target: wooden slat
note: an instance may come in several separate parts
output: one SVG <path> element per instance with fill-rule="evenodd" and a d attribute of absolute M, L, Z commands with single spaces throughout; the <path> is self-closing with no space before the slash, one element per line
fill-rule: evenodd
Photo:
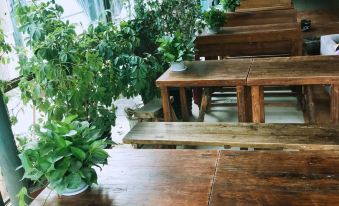
<path fill-rule="evenodd" d="M 268 206 L 303 206 L 338 205 L 339 201 L 339 151 L 333 151 L 292 152 L 271 151 L 267 152 L 247 152 L 221 151 L 212 193 L 210 206 L 235 205 Z"/>
<path fill-rule="evenodd" d="M 98 170 L 98 185 L 91 186 L 93 187 L 82 194 L 71 197 L 58 197 L 56 193 L 46 188 L 30 206 L 80 206 L 133 206 L 142 205 L 157 206 L 171 206 L 176 205 L 189 206 L 193 205 L 200 206 L 207 206 L 217 160 L 218 151 L 164 150 L 111 150 L 109 153 L 108 165 L 104 166 L 102 171 Z"/>
<path fill-rule="evenodd" d="M 196 122 L 192 123 L 184 123 L 180 122 L 164 123 L 159 122 L 153 123 L 144 122 L 137 125 L 129 132 L 123 140 L 127 144 L 146 144 L 193 145 L 216 146 L 223 146 L 225 145 L 241 147 L 266 148 L 284 148 L 306 150 L 335 150 L 339 149 L 339 128 L 334 125 L 316 125 L 294 124 L 264 124 L 242 123 L 237 124 L 223 123 L 200 123 Z"/>

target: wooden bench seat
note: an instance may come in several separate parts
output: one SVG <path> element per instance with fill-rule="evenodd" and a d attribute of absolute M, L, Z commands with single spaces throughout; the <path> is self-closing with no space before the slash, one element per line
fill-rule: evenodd
<path fill-rule="evenodd" d="M 205 146 L 227 146 L 247 148 L 291 149 L 308 150 L 339 150 L 339 128 L 335 125 L 316 125 L 294 124 L 265 124 L 243 123 L 227 123 L 173 122 L 143 122 L 136 125 L 127 135 L 122 141 L 127 144 L 141 144 L 164 145 L 182 145 Z"/>

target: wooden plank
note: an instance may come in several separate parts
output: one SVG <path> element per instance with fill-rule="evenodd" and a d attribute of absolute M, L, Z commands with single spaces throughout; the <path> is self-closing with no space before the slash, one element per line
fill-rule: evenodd
<path fill-rule="evenodd" d="M 240 5 L 236 10 L 237 12 L 246 11 L 254 11 L 273 10 L 286 9 L 293 8 L 293 4 L 291 0 L 242 0 L 240 1 Z"/>
<path fill-rule="evenodd" d="M 255 59 L 251 67 L 247 80 L 247 85 L 297 85 L 320 84 L 334 84 L 339 83 L 339 58 L 336 56 L 304 56 L 302 57 L 285 57 L 265 58 Z"/>
<path fill-rule="evenodd" d="M 182 145 L 207 146 L 222 146 L 227 145 L 236 147 L 267 148 L 282 148 L 306 150 L 339 150 L 339 128 L 334 125 L 316 125 L 294 124 L 264 124 L 242 123 L 210 123 L 206 122 L 202 123 L 198 122 L 190 123 L 177 122 L 167 123 L 156 122 L 152 123 L 143 122 L 135 126 L 126 136 L 122 141 L 126 144 L 139 144 Z"/>
<path fill-rule="evenodd" d="M 226 60 L 220 60 L 198 61 L 189 61 L 185 62 L 186 67 L 187 65 L 187 70 L 183 72 L 174 72 L 167 70 L 163 75 L 158 78 L 156 82 L 157 86 L 162 87 L 166 86 L 169 87 L 191 87 L 228 86 L 245 85 L 247 76 L 248 70 L 252 61 L 251 59 L 228 59 Z"/>
<path fill-rule="evenodd" d="M 164 118 L 164 121 L 169 122 L 172 120 L 171 115 L 171 107 L 169 99 L 168 89 L 165 87 L 161 87 L 160 90 L 161 90 L 162 102 Z"/>
<path fill-rule="evenodd" d="M 211 206 L 236 205 L 248 205 L 257 206 L 261 205 L 270 206 L 287 206 L 334 205 L 338 205 L 339 199 L 339 180 L 338 176 L 339 170 L 339 152 L 335 151 L 327 152 L 323 151 L 303 152 L 272 151 L 260 152 L 222 151 L 219 159 L 211 199 Z"/>
<path fill-rule="evenodd" d="M 141 108 L 136 109 L 134 112 L 134 116 L 138 118 L 145 119 L 153 119 L 159 117 L 159 115 L 161 112 L 162 108 L 162 104 L 161 99 L 153 99 Z"/>
<path fill-rule="evenodd" d="M 251 89 L 251 94 L 252 100 L 251 98 L 252 110 L 252 114 L 253 122 L 256 123 L 263 123 L 265 122 L 265 118 L 264 101 L 264 96 L 263 87 L 261 86 L 252 86 Z"/>
<path fill-rule="evenodd" d="M 102 171 L 98 170 L 98 185 L 93 186 L 91 189 L 79 195 L 71 197 L 58 197 L 56 193 L 46 189 L 30 206 L 40 206 L 45 205 L 52 206 L 56 206 L 60 205 L 65 206 L 84 205 L 99 206 L 110 206 L 161 205 L 166 206 L 179 205 L 188 206 L 192 205 L 203 206 L 207 205 L 216 166 L 218 151 L 166 150 L 110 150 L 109 153 L 108 165 L 104 166 Z"/>
<path fill-rule="evenodd" d="M 300 27 L 297 23 L 282 23 L 280 24 L 258 25 L 230 27 L 223 27 L 220 34 L 204 34 L 197 37 L 195 43 L 197 51 L 196 50 L 196 55 L 200 57 L 231 56 L 245 56 L 268 55 L 295 55 L 295 45 L 297 41 L 302 43 Z"/>
<path fill-rule="evenodd" d="M 225 27 L 247 26 L 252 25 L 259 25 L 276 24 L 293 23 L 297 22 L 297 13 L 295 9 L 281 9 L 283 10 L 265 11 L 260 11 L 238 12 L 234 12 L 228 13 L 228 18 L 226 24 L 225 22 Z"/>

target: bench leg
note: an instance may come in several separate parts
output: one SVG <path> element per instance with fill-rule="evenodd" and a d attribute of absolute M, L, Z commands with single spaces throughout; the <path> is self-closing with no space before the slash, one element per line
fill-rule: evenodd
<path fill-rule="evenodd" d="M 209 88 L 205 88 L 203 91 L 201 104 L 200 107 L 199 115 L 198 120 L 199 122 L 203 122 L 204 120 L 204 118 L 208 104 L 208 102 L 210 98 L 210 90 Z"/>
<path fill-rule="evenodd" d="M 339 85 L 331 85 L 331 111 L 330 109 L 331 115 L 331 119 L 332 123 L 337 124 L 339 123 Z"/>
<path fill-rule="evenodd" d="M 183 121 L 185 122 L 189 121 L 189 113 L 187 105 L 188 105 L 187 102 L 186 92 L 186 88 L 182 87 L 180 87 L 180 95 L 181 109 Z"/>
<path fill-rule="evenodd" d="M 161 90 L 162 102 L 164 117 L 164 121 L 166 122 L 170 122 L 172 120 L 171 117 L 171 107 L 169 99 L 168 88 L 166 87 L 162 87 L 160 88 Z"/>
<path fill-rule="evenodd" d="M 252 106 L 252 112 L 253 122 L 256 123 L 264 123 L 265 121 L 264 101 L 264 95 L 263 86 L 252 86 L 251 88 Z"/>

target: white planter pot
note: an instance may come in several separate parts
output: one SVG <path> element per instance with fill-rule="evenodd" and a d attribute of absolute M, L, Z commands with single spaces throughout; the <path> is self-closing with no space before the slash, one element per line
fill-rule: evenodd
<path fill-rule="evenodd" d="M 67 189 L 63 192 L 62 196 L 73 196 L 81 193 L 85 191 L 89 186 L 84 182 L 82 182 L 82 183 L 78 188 L 74 189 Z"/>
<path fill-rule="evenodd" d="M 184 62 L 172 62 L 170 66 L 171 71 L 176 72 L 178 72 L 185 71 L 187 67 L 184 65 Z"/>

